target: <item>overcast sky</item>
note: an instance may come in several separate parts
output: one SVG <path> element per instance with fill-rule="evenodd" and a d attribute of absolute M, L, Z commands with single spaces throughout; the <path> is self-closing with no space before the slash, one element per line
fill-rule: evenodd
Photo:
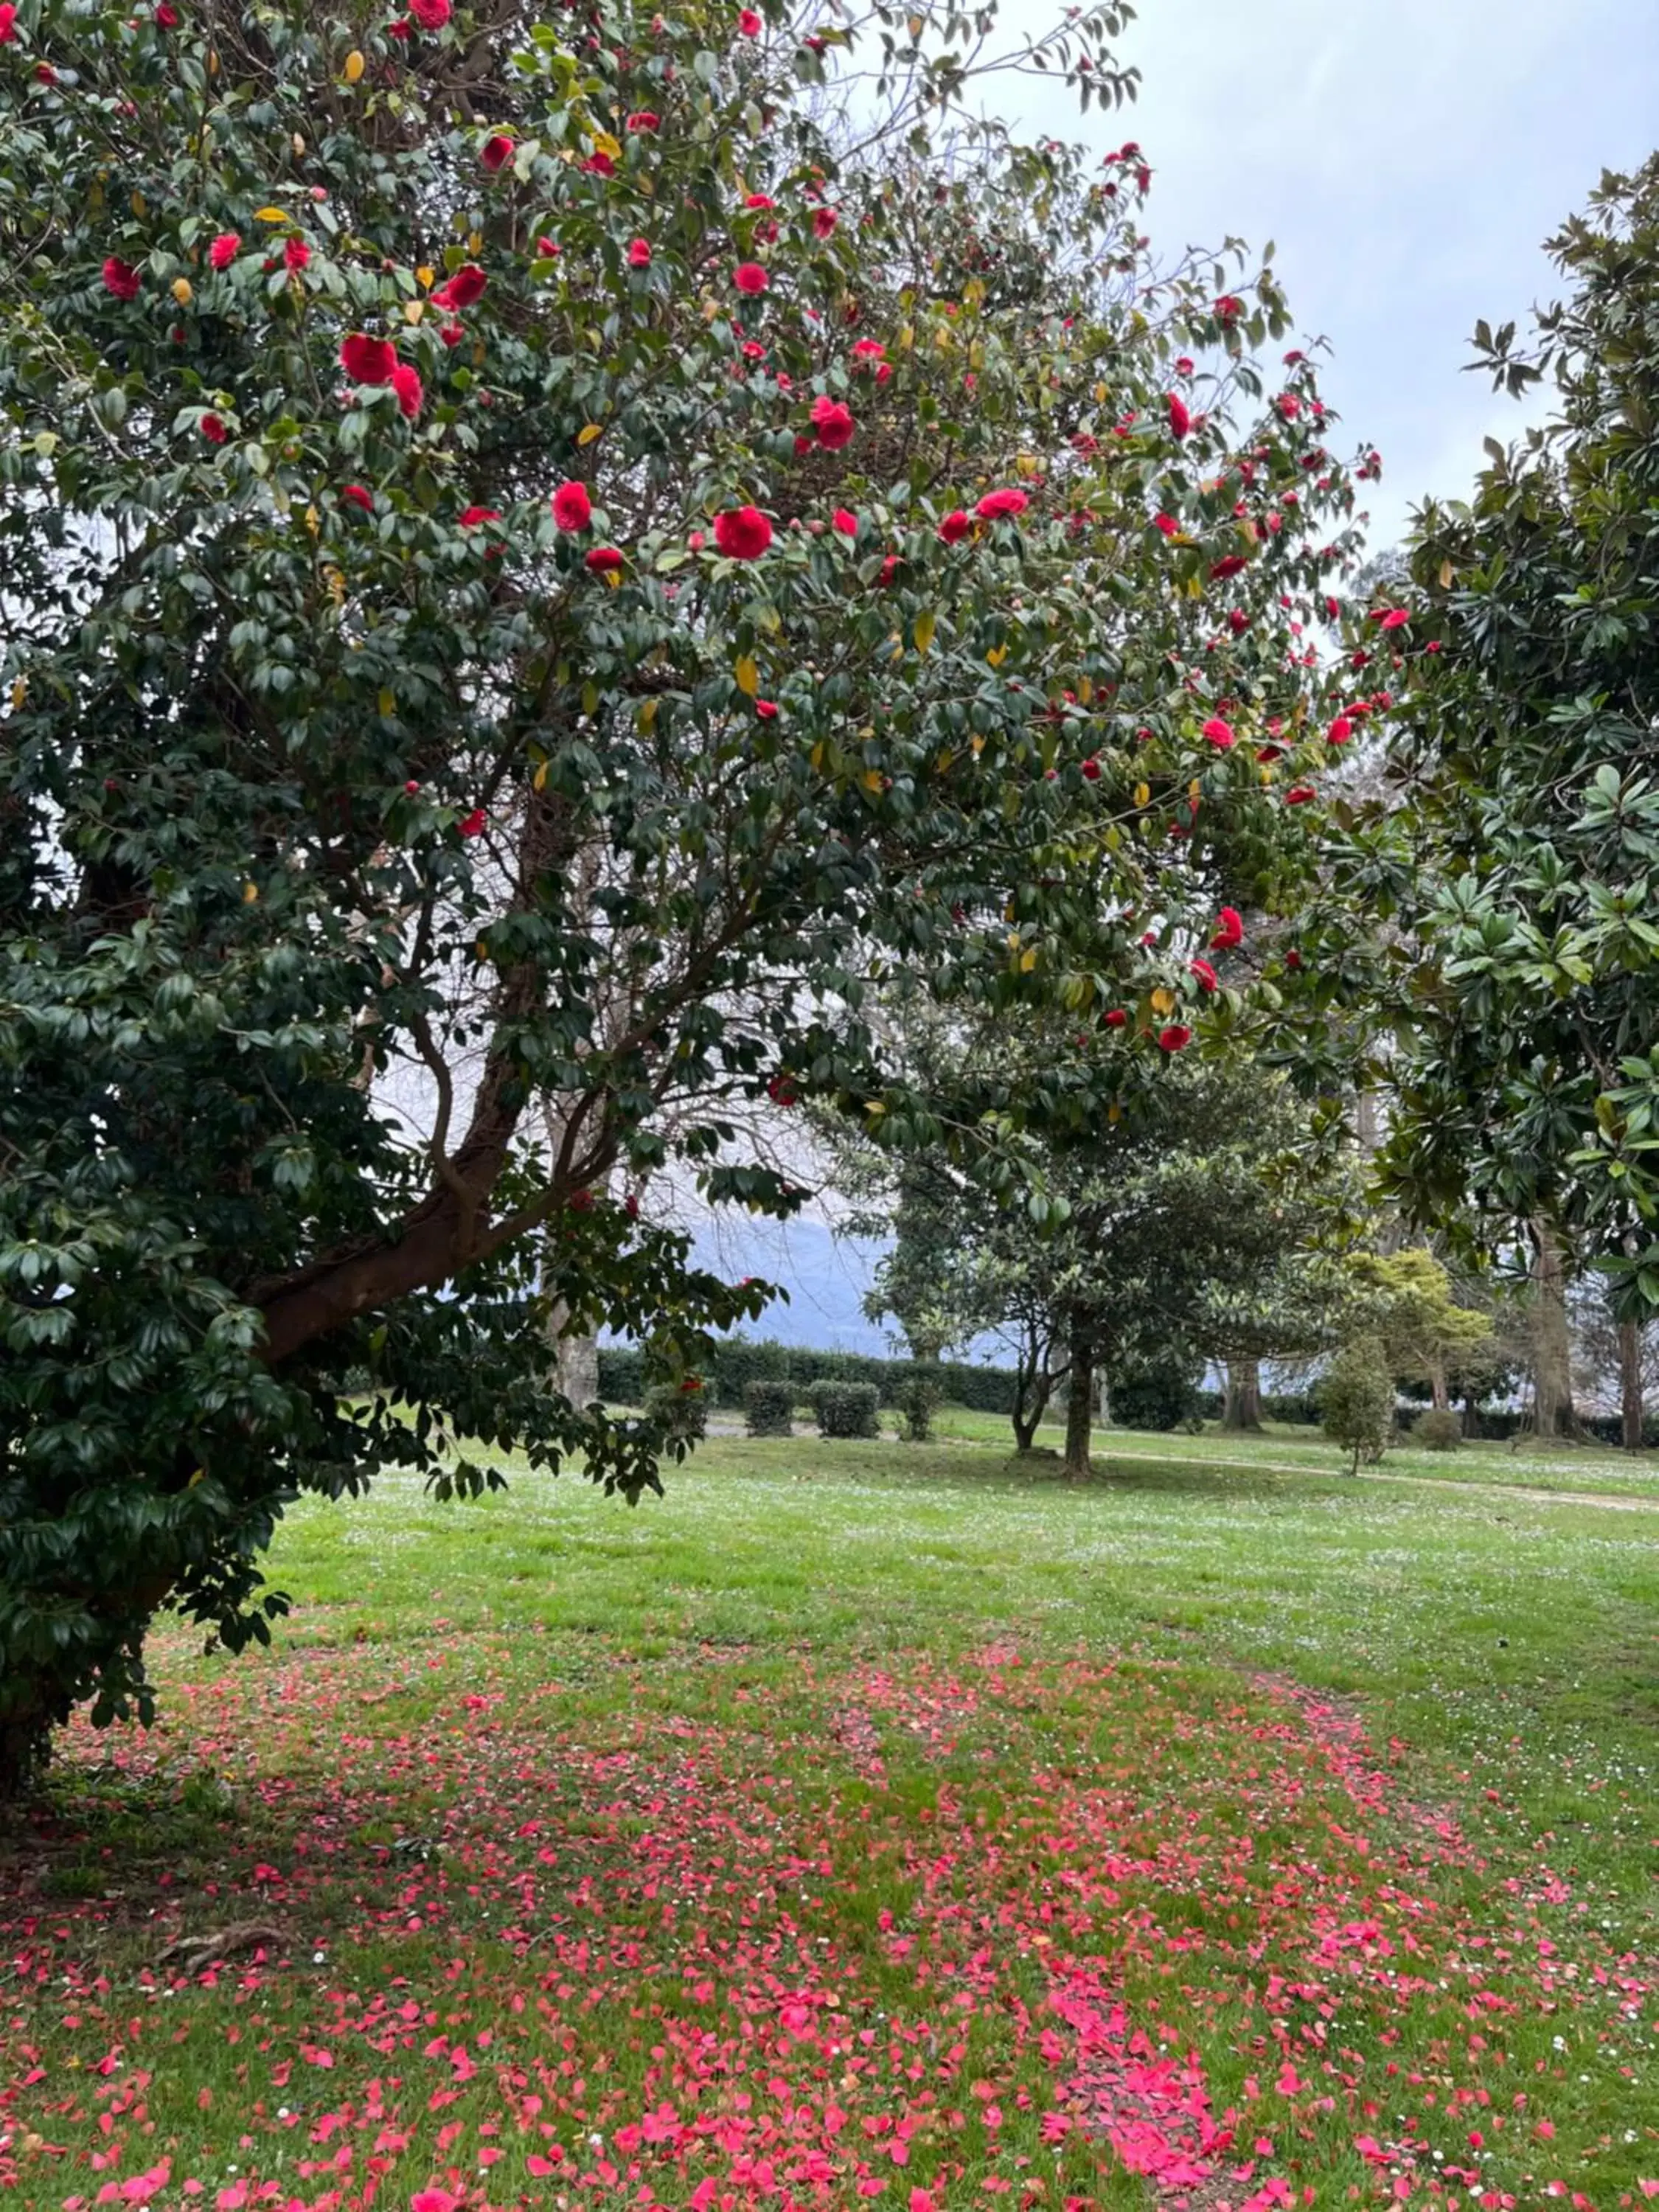
<path fill-rule="evenodd" d="M 1139 0 L 1139 18 L 1119 45 L 1119 63 L 1142 70 L 1142 94 L 1124 115 L 1079 123 L 1068 95 L 1027 82 L 1017 88 L 1030 126 L 1110 147 L 1127 135 L 1139 140 L 1157 172 L 1146 226 L 1160 252 L 1234 235 L 1276 244 L 1279 270 L 1300 325 L 1335 348 L 1322 381 L 1351 436 L 1381 448 L 1387 473 L 1371 503 L 1374 546 L 1394 543 L 1423 494 L 1462 495 L 1480 464 L 1482 434 L 1515 435 L 1522 415 L 1484 378 L 1460 374 L 1476 318 L 1519 319 L 1558 288 L 1541 242 L 1583 201 L 1605 167 L 1632 169 L 1659 143 L 1659 0 Z M 1004 0 L 1005 20 L 1033 33 L 1055 20 L 1055 0 Z M 1012 106 L 1006 80 L 997 105 Z"/>

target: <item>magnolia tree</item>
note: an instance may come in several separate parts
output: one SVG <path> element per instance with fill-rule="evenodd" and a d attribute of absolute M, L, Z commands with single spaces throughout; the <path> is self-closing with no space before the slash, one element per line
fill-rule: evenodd
<path fill-rule="evenodd" d="M 75 1702 L 146 1717 L 145 1628 L 167 1604 L 235 1647 L 282 1608 L 257 1560 L 295 1494 L 354 1491 L 390 1462 L 476 1486 L 450 1439 L 514 1440 L 544 1467 L 572 1455 L 630 1498 L 651 1482 L 674 1425 L 616 1421 L 546 1387 L 545 1315 L 647 1339 L 661 1379 L 693 1384 L 700 1332 L 758 1312 L 764 1291 L 698 1273 L 684 1242 L 611 1197 L 672 1155 L 720 1201 L 787 1210 L 800 1194 L 732 1143 L 726 1108 L 830 1096 L 915 1145 L 939 1126 L 889 1060 L 866 993 L 893 973 L 975 1012 L 1062 1004 L 1148 1080 L 1230 997 L 1182 947 L 1214 935 L 1217 871 L 1286 912 L 1317 853 L 1328 728 L 1311 624 L 1331 617 L 1355 500 L 1317 392 L 1270 270 L 1153 263 L 1139 227 L 1152 173 L 1136 145 L 1026 146 L 959 118 L 975 79 L 1041 66 L 1108 106 L 1130 88 L 1104 49 L 1127 9 L 1076 13 L 1046 46 L 998 48 L 990 11 L 817 11 L 412 6 L 407 15 L 202 0 L 121 7 L 0 6 L 1 468 L 0 810 L 0 1783 L 15 1785 Z M 993 1140 L 1074 1079 L 1042 1070 L 960 1139 Z"/>

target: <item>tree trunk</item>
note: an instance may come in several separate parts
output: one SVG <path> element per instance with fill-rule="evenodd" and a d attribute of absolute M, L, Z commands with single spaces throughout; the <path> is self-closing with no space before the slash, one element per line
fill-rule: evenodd
<path fill-rule="evenodd" d="M 1583 1431 L 1571 1401 L 1571 1346 L 1561 1247 L 1552 1224 L 1541 1218 L 1534 1222 L 1533 1307 L 1532 1319 L 1535 1431 L 1540 1439 L 1582 1441 Z"/>
<path fill-rule="evenodd" d="M 1072 1479 L 1086 1479 L 1091 1472 L 1090 1454 L 1095 1382 L 1095 1346 L 1085 1329 L 1074 1325 L 1072 1338 L 1064 1463 L 1065 1473 Z"/>
<path fill-rule="evenodd" d="M 1618 1325 L 1618 1349 L 1621 1387 L 1622 1445 L 1626 1450 L 1639 1451 L 1644 1448 L 1645 1421 L 1639 1324 L 1632 1321 L 1621 1322 Z"/>
<path fill-rule="evenodd" d="M 1480 1428 L 1477 1394 L 1472 1385 L 1466 1389 L 1462 1420 L 1462 1434 L 1466 1439 L 1474 1440 L 1479 1437 Z"/>
<path fill-rule="evenodd" d="M 1227 1359 L 1224 1369 L 1225 1382 L 1222 1422 L 1223 1430 L 1231 1432 L 1261 1431 L 1260 1363 L 1255 1358 Z"/>
<path fill-rule="evenodd" d="M 1443 1360 L 1437 1354 L 1431 1361 L 1430 1374 L 1432 1403 L 1436 1410 L 1445 1411 L 1449 1409 L 1450 1401 L 1449 1388 Z"/>

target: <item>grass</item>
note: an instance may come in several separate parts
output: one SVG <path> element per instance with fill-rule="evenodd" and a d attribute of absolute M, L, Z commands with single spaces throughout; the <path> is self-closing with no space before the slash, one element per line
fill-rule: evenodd
<path fill-rule="evenodd" d="M 1636 2204 L 1659 2191 L 1659 2081 L 1652 2018 L 1659 1840 L 1655 1525 L 1648 1514 L 1527 1494 L 1655 1485 L 1613 1454 L 1392 1455 L 1384 1470 L 1436 1482 L 1349 1482 L 1306 1437 L 1108 1437 L 1094 1484 L 1022 1468 L 958 1414 L 937 1447 L 714 1439 L 638 1512 L 520 1470 L 508 1497 L 441 1509 L 397 1480 L 362 1506 L 306 1505 L 285 1526 L 270 1571 L 297 1607 L 270 1654 L 205 1658 L 176 1632 L 158 1639 L 165 1723 L 147 1736 L 75 1736 L 52 1800 L 0 1874 L 4 1944 L 0 2180 L 23 2206 L 290 2207 L 594 2205 L 775 2212 L 811 2205 L 1099 2207 L 1365 2202 Z M 262 1954 L 194 1974 L 158 1962 L 168 1936 L 256 1920 L 276 1931 Z"/>

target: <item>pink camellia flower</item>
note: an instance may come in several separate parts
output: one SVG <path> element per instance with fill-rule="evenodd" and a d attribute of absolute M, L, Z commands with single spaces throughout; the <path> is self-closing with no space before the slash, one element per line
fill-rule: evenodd
<path fill-rule="evenodd" d="M 378 386 L 389 384 L 398 365 L 394 349 L 390 342 L 355 332 L 341 341 L 340 359 L 347 377 L 356 385 Z"/>
<path fill-rule="evenodd" d="M 1224 580 L 1242 572 L 1247 564 L 1246 556 L 1231 554 L 1212 564 L 1209 573 L 1211 580 Z"/>
<path fill-rule="evenodd" d="M 465 2200 L 447 2190 L 434 2186 L 416 2192 L 411 2197 L 410 2212 L 461 2212 Z"/>
<path fill-rule="evenodd" d="M 878 360 L 885 353 L 885 343 L 870 338 L 861 338 L 854 343 L 851 350 L 854 360 L 860 362 Z"/>
<path fill-rule="evenodd" d="M 514 146 L 513 138 L 507 133 L 493 133 L 485 142 L 480 152 L 480 162 L 486 171 L 494 173 L 502 169 L 514 156 Z"/>
<path fill-rule="evenodd" d="M 1231 748 L 1236 742 L 1236 735 L 1231 726 L 1222 718 L 1217 716 L 1207 719 L 1202 726 L 1200 734 L 1217 749 L 1224 750 Z"/>
<path fill-rule="evenodd" d="M 210 243 L 208 253 L 209 264 L 215 271 L 222 271 L 228 268 L 234 259 L 241 244 L 240 235 L 233 231 L 217 234 Z"/>
<path fill-rule="evenodd" d="M 718 550 L 728 557 L 744 560 L 759 559 L 773 542 L 773 526 L 769 518 L 754 506 L 745 506 L 734 510 L 723 511 L 714 518 L 714 533 Z"/>
<path fill-rule="evenodd" d="M 1167 538 L 1171 538 L 1179 533 L 1180 525 L 1177 519 L 1167 514 L 1161 513 L 1154 519 L 1154 527 Z"/>
<path fill-rule="evenodd" d="M 851 538 L 856 538 L 859 526 L 858 515 L 843 507 L 835 508 L 832 518 L 832 526 L 839 533 Z"/>
<path fill-rule="evenodd" d="M 397 397 L 400 410 L 406 419 L 413 420 L 418 418 L 423 401 L 423 386 L 418 373 L 411 364 L 399 363 L 392 369 L 389 381 Z"/>
<path fill-rule="evenodd" d="M 549 235 L 544 234 L 538 238 L 537 249 L 539 258 L 554 258 L 558 257 L 560 251 L 559 244 Z"/>
<path fill-rule="evenodd" d="M 947 544 L 955 544 L 968 535 L 972 526 L 970 517 L 963 510 L 956 510 L 944 518 L 939 526 L 938 535 Z"/>
<path fill-rule="evenodd" d="M 751 38 L 758 37 L 763 27 L 763 21 L 761 16 L 755 9 L 745 8 L 740 11 L 738 17 L 738 29 L 742 35 Z"/>
<path fill-rule="evenodd" d="M 854 434 L 855 423 L 848 408 L 842 403 L 833 400 L 827 395 L 819 395 L 811 410 L 811 416 L 818 441 L 826 450 L 840 450 L 849 443 Z"/>
<path fill-rule="evenodd" d="M 1328 742 L 1335 747 L 1348 743 L 1352 734 L 1353 723 L 1346 714 L 1339 714 L 1330 724 L 1327 732 Z"/>
<path fill-rule="evenodd" d="M 1111 1029 L 1119 1030 L 1127 1026 L 1128 1018 L 1126 1009 L 1114 1008 L 1108 1011 L 1103 1018 L 1103 1025 Z"/>
<path fill-rule="evenodd" d="M 757 718 L 765 721 L 775 720 L 780 708 L 775 702 L 757 698 L 755 702 L 755 711 Z"/>
<path fill-rule="evenodd" d="M 1185 439 L 1191 428 L 1191 416 L 1186 404 L 1177 393 L 1170 393 L 1168 399 L 1168 419 L 1171 432 L 1177 440 Z"/>
<path fill-rule="evenodd" d="M 1229 906 L 1220 908 L 1216 929 L 1210 940 L 1210 949 L 1224 951 L 1237 948 L 1243 942 L 1243 932 L 1242 919 L 1237 910 Z"/>
<path fill-rule="evenodd" d="M 474 264 L 465 264 L 430 295 L 433 305 L 447 312 L 459 312 L 472 307 L 482 298 L 487 288 L 488 279 L 483 269 Z"/>
<path fill-rule="evenodd" d="M 366 487 L 357 483 L 349 483 L 341 489 L 340 498 L 343 503 L 352 505 L 367 513 L 374 512 L 374 497 Z"/>
<path fill-rule="evenodd" d="M 689 533 L 687 543 L 689 550 L 695 553 L 702 552 L 706 547 L 707 540 L 705 533 L 701 531 L 695 530 Z"/>
<path fill-rule="evenodd" d="M 652 259 L 652 249 L 648 242 L 642 238 L 636 237 L 629 246 L 628 258 L 630 266 L 636 268 L 645 268 L 650 265 Z"/>
<path fill-rule="evenodd" d="M 769 282 L 768 272 L 760 264 L 746 261 L 737 265 L 732 273 L 732 283 L 739 292 L 750 296 L 759 295 L 767 290 Z"/>
<path fill-rule="evenodd" d="M 772 210 L 775 204 L 775 200 L 764 193 L 754 192 L 744 197 L 743 205 L 746 210 Z"/>
<path fill-rule="evenodd" d="M 1285 805 L 1299 805 L 1308 804 L 1316 799 L 1316 793 L 1313 787 L 1303 783 L 1293 787 L 1285 793 Z"/>
<path fill-rule="evenodd" d="M 981 520 L 993 520 L 1002 517 L 1012 518 L 1023 514 L 1030 505 L 1029 496 L 1023 489 L 1006 486 L 986 494 L 977 501 L 975 512 Z"/>
<path fill-rule="evenodd" d="M 15 23 L 17 10 L 13 0 L 0 0 L 0 46 L 15 42 L 17 36 Z"/>
<path fill-rule="evenodd" d="M 287 241 L 284 249 L 284 263 L 289 272 L 300 272 L 307 266 L 311 255 L 311 249 L 305 240 L 291 236 Z"/>
<path fill-rule="evenodd" d="M 1195 372 L 1195 364 L 1191 357 L 1183 356 L 1177 358 L 1174 365 L 1176 374 L 1189 379 Z"/>
<path fill-rule="evenodd" d="M 452 13 L 452 0 L 410 0 L 410 13 L 423 29 L 433 32 L 440 30 L 449 21 Z"/>
<path fill-rule="evenodd" d="M 118 299 L 127 302 L 136 299 L 140 289 L 141 276 L 138 270 L 118 257 L 112 255 L 103 262 L 101 274 L 103 285 L 106 291 Z"/>
<path fill-rule="evenodd" d="M 1378 615 L 1376 618 L 1385 631 L 1393 631 L 1406 626 L 1410 619 L 1409 611 L 1403 609 L 1395 609 Z"/>
<path fill-rule="evenodd" d="M 826 207 L 819 207 L 814 210 L 811 220 L 814 234 L 820 240 L 826 240 L 831 236 L 837 226 L 839 216 L 836 210 Z"/>
<path fill-rule="evenodd" d="M 592 512 L 591 497 L 586 486 L 579 481 L 570 480 L 561 485 L 551 497 L 551 513 L 556 526 L 562 532 L 580 532 L 589 526 Z"/>
<path fill-rule="evenodd" d="M 477 505 L 471 505 L 463 511 L 459 519 L 459 526 L 463 528 L 471 528 L 487 521 L 497 521 L 501 520 L 500 511 Z"/>
<path fill-rule="evenodd" d="M 1218 987 L 1218 980 L 1216 971 L 1208 961 L 1200 957 L 1196 957 L 1188 963 L 1189 971 L 1197 981 L 1204 993 L 1213 993 Z"/>
<path fill-rule="evenodd" d="M 207 413 L 202 419 L 200 425 L 201 434 L 212 444 L 220 445 L 225 442 L 228 435 L 227 427 L 222 417 L 216 413 Z"/>
<path fill-rule="evenodd" d="M 625 556 L 619 549 L 611 546 L 592 548 L 584 556 L 586 567 L 596 574 L 618 574 L 625 565 Z"/>
<path fill-rule="evenodd" d="M 626 130 L 634 135 L 655 133 L 660 128 L 660 117 L 653 112 L 644 109 L 629 114 L 626 119 Z"/>
<path fill-rule="evenodd" d="M 1158 1034 L 1158 1042 L 1161 1049 L 1167 1054 L 1173 1054 L 1184 1048 L 1191 1041 L 1192 1030 L 1188 1025 L 1178 1024 L 1172 1024 L 1164 1027 Z"/>

